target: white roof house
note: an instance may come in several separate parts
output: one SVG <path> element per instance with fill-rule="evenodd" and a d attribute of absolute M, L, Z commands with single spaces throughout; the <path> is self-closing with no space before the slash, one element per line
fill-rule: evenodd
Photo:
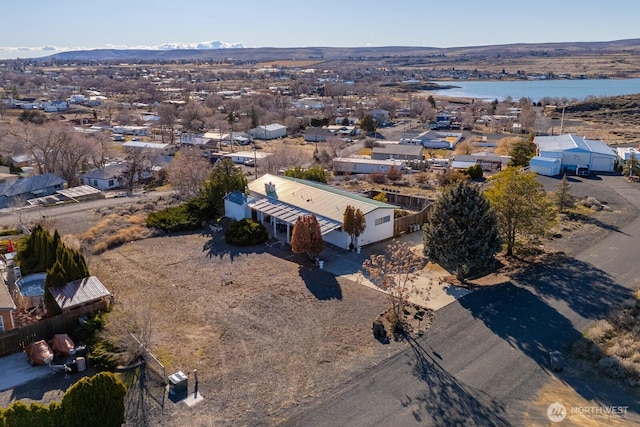
<path fill-rule="evenodd" d="M 539 157 L 557 158 L 561 159 L 561 173 L 565 171 L 574 171 L 579 166 L 588 166 L 590 171 L 609 172 L 613 172 L 617 155 L 615 150 L 602 141 L 589 140 L 572 134 L 565 134 L 554 136 L 541 136 L 535 137 L 534 142 L 537 145 Z"/>
<path fill-rule="evenodd" d="M 337 246 L 347 249 L 350 243 L 350 237 L 342 228 L 343 215 L 348 204 L 361 210 L 365 216 L 366 228 L 363 234 L 359 236 L 358 245 L 370 244 L 393 237 L 394 227 L 394 211 L 397 207 L 390 204 L 381 202 L 353 193 L 337 189 L 325 184 L 295 178 L 266 174 L 248 184 L 250 198 L 246 198 L 249 209 L 258 213 L 259 220 L 271 227 L 272 234 L 290 239 L 291 230 L 299 216 L 314 214 L 320 224 L 324 240 Z"/>
<path fill-rule="evenodd" d="M 617 154 L 620 159 L 624 161 L 628 161 L 631 157 L 633 155 L 636 160 L 640 161 L 640 150 L 637 149 L 633 147 L 617 147 L 616 150 Z"/>
<path fill-rule="evenodd" d="M 332 160 L 334 173 L 343 173 L 358 174 L 387 173 L 391 168 L 402 169 L 406 164 L 406 160 L 390 159 L 384 159 L 386 160 L 367 158 L 345 157 L 339 157 Z"/>

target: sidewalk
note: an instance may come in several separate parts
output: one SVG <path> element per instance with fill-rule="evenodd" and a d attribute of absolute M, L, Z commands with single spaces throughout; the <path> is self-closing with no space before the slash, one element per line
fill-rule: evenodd
<path fill-rule="evenodd" d="M 457 287 L 448 283 L 441 283 L 441 277 L 451 274 L 438 265 L 429 263 L 419 274 L 414 284 L 419 291 L 426 291 L 431 287 L 426 303 L 424 299 L 419 296 L 415 296 L 409 299 L 411 303 L 428 308 L 435 311 L 466 295 L 472 291 L 465 288 Z M 362 274 L 362 264 L 370 255 L 384 253 L 389 242 L 364 247 L 360 254 L 353 252 L 348 252 L 338 248 L 327 248 L 321 257 L 325 260 L 324 269 L 340 277 L 342 277 L 383 292 Z M 397 240 L 410 243 L 414 249 L 422 250 L 422 233 L 418 232 L 400 236 Z"/>
<path fill-rule="evenodd" d="M 2 374 L 0 378 L 0 391 L 4 391 L 33 380 L 39 378 L 54 374 L 54 372 L 47 366 L 31 366 L 28 362 L 25 352 L 20 352 L 1 358 L 0 363 Z"/>

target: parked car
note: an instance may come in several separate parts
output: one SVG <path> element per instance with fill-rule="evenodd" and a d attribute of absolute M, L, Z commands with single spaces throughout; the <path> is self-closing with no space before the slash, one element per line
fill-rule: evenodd
<path fill-rule="evenodd" d="M 251 159 L 244 161 L 243 165 L 251 167 L 255 166 L 255 161 L 252 159 Z"/>

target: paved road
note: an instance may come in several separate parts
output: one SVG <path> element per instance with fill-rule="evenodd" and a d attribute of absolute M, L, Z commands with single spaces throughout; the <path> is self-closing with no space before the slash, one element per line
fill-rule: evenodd
<path fill-rule="evenodd" d="M 523 425 L 526 419 L 531 425 L 549 425 L 545 408 L 534 406 L 535 395 L 555 374 L 548 370 L 547 351 L 561 349 L 578 338 L 586 327 L 630 295 L 640 271 L 640 265 L 637 261 L 637 241 L 640 237 L 640 219 L 637 219 L 573 258 L 557 256 L 517 277 L 510 283 L 474 292 L 438 311 L 432 327 L 424 337 L 410 343 L 409 348 L 352 381 L 340 393 L 316 407 L 289 420 L 287 426 L 380 426 Z M 637 426 L 640 422 L 640 393 L 618 393 L 594 384 L 582 377 L 559 374 L 559 378 L 587 400 L 598 400 L 600 405 L 628 405 L 630 411 L 626 423 Z M 640 189 L 629 186 L 624 180 L 608 177 L 607 185 L 634 205 L 640 208 Z"/>
<path fill-rule="evenodd" d="M 28 224 L 34 221 L 40 220 L 42 216 L 46 216 L 54 220 L 59 217 L 65 217 L 71 215 L 80 215 L 84 212 L 101 207 L 114 206 L 137 201 L 155 200 L 158 197 L 167 195 L 169 192 L 151 192 L 127 197 L 110 197 L 103 199 L 43 207 L 30 207 L 19 209 L 10 208 L 0 209 L 0 226 L 14 226 L 18 223 Z"/>

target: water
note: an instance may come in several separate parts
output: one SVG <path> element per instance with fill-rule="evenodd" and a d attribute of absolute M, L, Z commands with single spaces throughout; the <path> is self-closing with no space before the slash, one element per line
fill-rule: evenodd
<path fill-rule="evenodd" d="M 44 289 L 45 275 L 36 274 L 34 275 L 30 275 L 23 278 L 18 282 L 18 286 L 22 295 L 27 297 L 40 296 L 44 296 Z"/>
<path fill-rule="evenodd" d="M 577 100 L 583 100 L 591 96 L 599 97 L 635 94 L 640 93 L 640 78 L 634 79 L 614 79 L 552 80 L 508 81 L 435 81 L 436 84 L 460 86 L 457 88 L 433 91 L 428 92 L 439 96 L 479 98 L 490 100 L 496 99 L 502 100 L 510 96 L 515 102 L 521 98 L 528 98 L 535 103 L 543 98 L 565 98 L 570 101 Z"/>

